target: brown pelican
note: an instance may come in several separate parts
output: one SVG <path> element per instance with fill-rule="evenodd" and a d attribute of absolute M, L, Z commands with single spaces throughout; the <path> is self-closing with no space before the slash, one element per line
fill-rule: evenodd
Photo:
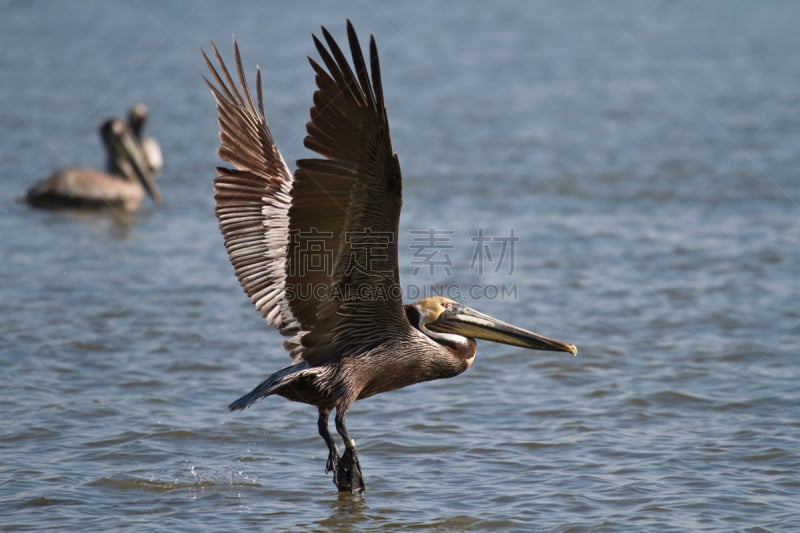
<path fill-rule="evenodd" d="M 455 376 L 468 369 L 475 359 L 477 338 L 533 349 L 576 353 L 576 346 L 529 332 L 485 315 L 444 297 L 431 297 L 403 306 L 396 258 L 401 197 L 400 165 L 391 145 L 375 40 L 371 36 L 369 70 L 353 27 L 348 20 L 347 29 L 353 67 L 324 26 L 321 30 L 328 47 L 313 37 L 324 67 L 310 58 L 317 82 L 304 145 L 323 157 L 299 160 L 293 176 L 272 139 L 264 114 L 260 70 L 256 77 L 257 108 L 244 77 L 238 45 L 234 39 L 237 85 L 212 41 L 217 67 L 203 54 L 215 84 L 205 79 L 216 98 L 221 142 L 219 156 L 236 168 L 218 168 L 215 189 L 216 212 L 229 256 L 241 285 L 263 317 L 288 338 L 284 343 L 293 363 L 272 374 L 250 392 L 230 404 L 230 410 L 244 409 L 259 399 L 274 394 L 318 407 L 318 430 L 329 450 L 326 469 L 341 492 L 363 492 L 364 485 L 354 443 L 345 426 L 345 413 L 356 400 L 421 382 Z M 346 451 L 341 457 L 328 428 L 328 417 L 335 408 L 335 427 L 343 439 Z M 313 255 L 321 246 L 331 251 L 328 263 Z"/>
<path fill-rule="evenodd" d="M 133 134 L 125 121 L 118 119 L 111 119 L 104 122 L 100 128 L 101 139 L 109 154 L 110 164 L 116 169 L 114 173 L 108 173 L 88 168 L 68 168 L 59 170 L 43 181 L 35 185 L 27 192 L 26 201 L 33 206 L 51 208 L 63 207 L 80 208 L 96 208 L 111 207 L 133 212 L 138 209 L 147 191 L 155 202 L 160 202 L 160 194 Z"/>
<path fill-rule="evenodd" d="M 128 123 L 134 135 L 139 142 L 142 151 L 149 168 L 154 175 L 158 175 L 163 167 L 163 158 L 161 149 L 159 143 L 155 138 L 143 135 L 143 129 L 148 117 L 148 109 L 144 104 L 138 103 L 129 110 L 128 119 Z"/>

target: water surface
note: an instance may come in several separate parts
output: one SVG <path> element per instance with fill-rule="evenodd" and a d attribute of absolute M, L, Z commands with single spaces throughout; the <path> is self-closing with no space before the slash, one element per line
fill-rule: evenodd
<path fill-rule="evenodd" d="M 0 412 L 0 524 L 7 530 L 451 530 L 662 531 L 794 530 L 800 528 L 800 436 L 798 367 L 800 224 L 799 35 L 796 3 L 683 2 L 402 4 L 328 3 L 290 7 L 281 3 L 41 2 L 5 2 L 0 35 L 0 255 Z M 462 376 L 381 395 L 351 408 L 348 425 L 359 444 L 368 492 L 364 500 L 339 495 L 323 472 L 327 450 L 316 432 L 316 409 L 271 397 L 242 414 L 229 414 L 225 405 L 288 362 L 277 333 L 268 329 L 242 293 L 228 263 L 214 217 L 212 191 L 217 142 L 214 104 L 203 83 L 200 50 L 213 38 L 227 56 L 235 32 L 249 72 L 262 66 L 268 119 L 287 160 L 309 156 L 302 143 L 314 81 L 304 56 L 315 54 L 309 34 L 325 23 L 341 39 L 346 17 L 378 39 L 393 141 L 403 167 L 405 204 L 401 224 L 401 279 L 408 293 L 449 285 L 465 303 L 500 318 L 580 346 L 579 357 L 481 343 L 475 365 Z M 133 220 L 33 211 L 17 201 L 31 184 L 65 164 L 103 165 L 95 125 L 139 101 L 151 108 L 150 132 L 159 138 L 165 153 L 162 206 L 147 205 Z M 415 239 L 431 229 L 446 237 L 449 271 L 417 262 Z M 473 261 L 477 231 L 500 240 L 513 232 L 519 239 L 500 265 L 498 248 L 481 273 Z"/>

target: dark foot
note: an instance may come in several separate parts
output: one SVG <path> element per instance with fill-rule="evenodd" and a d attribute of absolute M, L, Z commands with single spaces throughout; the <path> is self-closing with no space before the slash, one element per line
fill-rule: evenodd
<path fill-rule="evenodd" d="M 326 474 L 332 471 L 334 472 L 334 478 L 336 478 L 336 474 L 340 458 L 337 450 L 334 447 L 329 453 L 326 465 L 325 472 Z"/>
<path fill-rule="evenodd" d="M 353 494 L 364 492 L 365 486 L 362 477 L 360 465 L 354 448 L 347 448 L 344 454 L 339 461 L 337 466 L 334 471 L 334 482 L 340 492 L 349 492 Z"/>

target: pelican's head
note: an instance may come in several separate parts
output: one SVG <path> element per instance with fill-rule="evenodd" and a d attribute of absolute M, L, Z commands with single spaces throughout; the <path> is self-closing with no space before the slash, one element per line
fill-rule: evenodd
<path fill-rule="evenodd" d="M 537 350 L 562 351 L 577 355 L 577 349 L 574 345 L 551 339 L 506 323 L 478 312 L 448 298 L 437 296 L 422 299 L 408 306 L 420 314 L 415 326 L 434 340 L 448 342 L 454 344 L 464 344 L 469 339 L 480 339 Z"/>
<path fill-rule="evenodd" d="M 144 188 L 156 203 L 160 202 L 160 193 L 155 183 L 153 174 L 144 158 L 144 156 L 129 127 L 125 121 L 118 119 L 109 119 L 102 124 L 100 128 L 101 137 L 116 167 L 122 171 L 125 178 L 130 180 L 138 179 Z"/>
<path fill-rule="evenodd" d="M 129 110 L 128 117 L 128 123 L 133 134 L 140 144 L 146 162 L 155 177 L 159 174 L 163 166 L 163 157 L 159 143 L 152 137 L 145 137 L 143 134 L 144 127 L 148 117 L 148 108 L 143 103 L 138 103 Z"/>
<path fill-rule="evenodd" d="M 129 110 L 128 117 L 128 122 L 134 135 L 139 139 L 141 139 L 144 126 L 148 116 L 148 108 L 143 103 L 138 103 Z"/>

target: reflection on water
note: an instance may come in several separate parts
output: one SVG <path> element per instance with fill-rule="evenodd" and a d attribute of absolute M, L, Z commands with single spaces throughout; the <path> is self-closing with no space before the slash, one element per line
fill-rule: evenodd
<path fill-rule="evenodd" d="M 54 210 L 42 215 L 44 226 L 56 231 L 65 224 L 77 222 L 81 224 L 85 224 L 90 232 L 107 232 L 113 239 L 124 240 L 130 237 L 132 227 L 139 221 L 152 216 L 152 211 L 145 210 L 135 213 L 128 212 L 113 208 L 103 208 L 90 210 L 80 209 L 62 209 Z"/>
<path fill-rule="evenodd" d="M 368 517 L 364 515 L 368 509 L 367 503 L 364 499 L 347 494 L 339 494 L 334 498 L 332 495 L 330 505 L 330 517 L 318 521 L 316 525 L 329 529 L 338 530 L 347 529 L 355 527 L 360 523 L 368 522 Z"/>

